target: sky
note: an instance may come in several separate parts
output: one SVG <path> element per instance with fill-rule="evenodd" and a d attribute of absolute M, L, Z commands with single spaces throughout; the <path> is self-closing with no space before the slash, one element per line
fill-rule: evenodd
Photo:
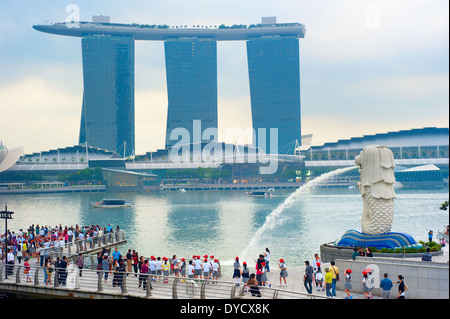
<path fill-rule="evenodd" d="M 78 144 L 83 90 L 82 84 L 81 39 L 41 33 L 31 27 L 36 24 L 63 22 L 74 12 L 68 9 L 77 8 L 81 21 L 91 21 L 93 15 L 106 15 L 111 17 L 111 22 L 152 24 L 185 25 L 255 24 L 261 22 L 261 17 L 276 16 L 279 23 L 298 22 L 305 25 L 306 35 L 300 42 L 301 120 L 302 134 L 313 134 L 313 145 L 371 134 L 416 128 L 449 126 L 449 2 L 445 0 L 239 0 L 127 0 L 66 1 L 58 0 L 0 0 L 0 139 L 9 148 L 23 146 L 25 154 Z M 163 42 L 158 41 L 135 41 L 135 81 L 136 155 L 164 147 L 167 110 L 167 98 Z M 245 41 L 218 42 L 218 98 L 219 132 L 231 128 L 251 128 L 251 112 Z"/>

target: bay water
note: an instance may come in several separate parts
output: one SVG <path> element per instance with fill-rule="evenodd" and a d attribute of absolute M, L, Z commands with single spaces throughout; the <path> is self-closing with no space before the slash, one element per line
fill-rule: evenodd
<path fill-rule="evenodd" d="M 358 189 L 308 187 L 301 190 L 276 190 L 272 197 L 256 198 L 245 196 L 245 190 L 168 192 L 140 193 L 84 193 L 0 195 L 1 210 L 7 203 L 9 211 L 14 211 L 13 219 L 8 221 L 8 228 L 12 230 L 27 229 L 29 225 L 68 226 L 98 224 L 102 226 L 112 225 L 125 231 L 128 243 L 120 248 L 123 254 L 129 249 L 135 249 L 140 255 L 149 256 L 171 257 L 175 255 L 189 259 L 194 255 L 213 255 L 220 260 L 225 270 L 231 269 L 235 257 L 252 265 L 260 253 L 269 247 L 273 267 L 278 259 L 283 258 L 289 266 L 302 266 L 305 260 L 312 260 L 315 253 L 320 253 L 320 245 L 338 240 L 348 229 L 359 230 L 363 203 Z M 450 223 L 448 212 L 439 209 L 440 205 L 449 198 L 449 187 L 440 189 L 396 189 L 397 197 L 394 202 L 394 220 L 392 231 L 409 233 L 417 240 L 427 241 L 430 228 L 436 234 Z M 104 198 L 122 198 L 132 202 L 134 207 L 107 209 L 94 208 L 89 204 Z M 4 223 L 0 228 L 4 232 Z"/>

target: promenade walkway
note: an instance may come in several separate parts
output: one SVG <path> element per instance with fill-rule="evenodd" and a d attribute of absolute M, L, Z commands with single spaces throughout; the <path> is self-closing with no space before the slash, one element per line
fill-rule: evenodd
<path fill-rule="evenodd" d="M 83 243 L 83 249 L 78 252 L 84 254 L 85 266 L 80 277 L 79 269 L 71 261 L 67 270 L 67 279 L 64 285 L 58 281 L 58 271 L 53 272 L 50 281 L 45 284 L 44 277 L 44 270 L 36 258 L 31 258 L 29 262 L 31 268 L 28 281 L 24 272 L 24 261 L 20 265 L 16 262 L 10 275 L 6 276 L 6 265 L 0 263 L 0 290 L 9 292 L 35 296 L 40 295 L 55 298 L 76 298 L 109 299 L 114 298 L 127 299 L 131 298 L 160 299 L 269 299 L 328 299 L 324 291 L 318 291 L 313 285 L 313 294 L 308 294 L 303 283 L 305 266 L 288 267 L 287 287 L 279 287 L 279 271 L 276 264 L 271 266 L 271 272 L 267 273 L 271 287 L 261 287 L 261 297 L 256 297 L 245 291 L 243 285 L 236 287 L 230 271 L 222 271 L 222 275 L 217 282 L 201 280 L 194 281 L 171 275 L 165 284 L 163 276 L 153 276 L 153 278 L 143 275 L 132 273 L 105 272 L 96 269 L 97 260 L 95 256 L 88 255 L 106 247 L 110 248 L 121 244 L 125 238 L 124 233 L 115 233 L 110 242 L 104 241 L 94 241 Z M 434 257 L 433 262 L 447 262 L 449 258 L 449 247 L 445 246 L 443 255 Z M 346 297 L 346 293 L 341 290 L 336 290 L 336 299 L 342 299 Z M 69 247 L 65 247 L 63 251 L 53 253 L 66 255 L 73 254 L 73 250 L 69 252 Z M 364 299 L 364 294 L 352 292 L 354 299 Z M 144 282 L 149 282 L 153 279 L 151 290 L 149 285 L 144 289 Z M 391 295 L 395 298 L 398 287 L 394 286 Z M 351 282 L 354 287 L 361 286 L 362 282 Z M 330 267 L 329 263 L 323 263 L 322 268 Z M 391 279 L 395 280 L 397 274 L 390 274 Z M 420 258 L 412 258 L 408 260 L 420 260 Z M 104 273 L 108 273 L 106 281 Z M 381 299 L 378 295 L 373 299 Z M 340 269 L 342 276 L 344 271 Z M 73 245 L 70 249 L 74 249 Z"/>

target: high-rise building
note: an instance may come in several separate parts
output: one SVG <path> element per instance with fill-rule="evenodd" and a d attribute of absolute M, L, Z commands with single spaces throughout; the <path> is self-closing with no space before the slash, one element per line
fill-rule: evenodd
<path fill-rule="evenodd" d="M 170 138 L 175 129 L 180 128 L 189 133 L 188 143 L 208 142 L 212 136 L 199 136 L 207 129 L 218 127 L 217 95 L 217 41 L 247 41 L 247 47 L 253 128 L 256 132 L 256 146 L 265 148 L 266 153 L 294 154 L 295 142 L 301 143 L 300 112 L 299 42 L 306 32 L 304 25 L 297 23 L 277 23 L 276 17 L 264 17 L 259 24 L 210 27 L 171 27 L 164 25 L 110 23 L 109 16 L 94 16 L 92 22 L 82 21 L 33 26 L 36 30 L 53 34 L 82 38 L 84 89 L 79 143 L 123 153 L 126 144 L 125 154 L 132 154 L 135 146 L 134 135 L 134 40 L 164 41 L 168 100 L 168 110 L 165 143 L 167 149 L 180 142 L 177 135 Z M 266 137 L 263 142 L 258 134 L 260 130 L 266 130 Z M 201 123 L 201 130 L 194 130 L 194 124 Z M 277 136 L 270 135 L 272 127 L 277 130 Z M 270 150 L 275 141 L 279 150 Z"/>
<path fill-rule="evenodd" d="M 278 130 L 278 148 L 276 152 L 280 154 L 294 154 L 294 147 L 301 143 L 300 106 L 299 47 L 298 37 L 292 36 L 253 37 L 247 41 L 248 69 L 249 73 L 252 119 L 253 128 L 256 133 L 256 145 L 265 149 L 266 154 L 271 152 L 270 146 L 276 142 L 270 132 L 270 127 Z M 265 129 L 265 134 L 258 135 L 258 129 Z M 265 141 L 259 139 L 265 136 Z"/>
<path fill-rule="evenodd" d="M 208 38 L 173 38 L 165 41 L 165 55 L 168 101 L 167 129 L 166 130 L 166 148 L 169 148 L 179 141 L 179 137 L 174 135 L 172 140 L 170 135 L 174 129 L 181 128 L 186 129 L 189 133 L 189 141 L 186 143 L 194 143 L 211 140 L 210 135 L 203 140 L 201 136 L 195 136 L 203 133 L 205 129 L 212 128 L 217 130 L 218 124 L 217 97 L 217 43 L 214 39 Z M 194 131 L 193 122 L 201 124 L 201 130 Z"/>
<path fill-rule="evenodd" d="M 118 152 L 127 156 L 133 154 L 135 149 L 134 108 L 135 104 L 134 97 L 134 41 L 132 37 L 123 37 L 95 35 L 93 36 L 85 36 L 82 41 L 83 78 L 84 86 L 79 143 L 83 144 L 87 142 L 91 146 Z"/>

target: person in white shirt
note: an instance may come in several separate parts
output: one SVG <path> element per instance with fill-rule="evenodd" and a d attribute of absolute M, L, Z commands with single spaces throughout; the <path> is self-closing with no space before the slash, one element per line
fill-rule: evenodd
<path fill-rule="evenodd" d="M 312 261 L 313 273 L 313 277 L 314 275 L 313 281 L 315 284 L 316 288 L 318 288 L 317 280 L 315 279 L 315 275 L 317 272 L 319 265 L 323 264 L 318 254 L 316 253 L 314 256 L 314 260 Z"/>
<path fill-rule="evenodd" d="M 267 249 L 266 247 L 264 256 L 265 260 L 265 264 L 266 270 L 268 272 L 270 272 L 269 262 L 270 260 L 270 251 L 268 247 Z"/>
<path fill-rule="evenodd" d="M 163 275 L 162 274 L 162 264 L 161 257 L 157 257 L 157 259 L 155 263 L 156 265 L 156 274 L 159 276 Z M 158 282 L 162 281 L 161 280 L 161 277 L 158 277 Z"/>
<path fill-rule="evenodd" d="M 195 278 L 199 278 L 202 279 L 202 266 L 201 262 L 199 258 L 196 258 L 194 261 L 194 266 L 195 270 L 194 275 Z"/>
<path fill-rule="evenodd" d="M 208 281 L 208 285 L 209 283 L 209 277 L 210 273 L 211 265 L 207 258 L 205 258 L 202 266 L 203 272 L 203 278 Z"/>
<path fill-rule="evenodd" d="M 212 276 L 213 280 L 218 280 L 218 276 L 219 268 L 220 268 L 218 263 L 218 259 L 214 259 L 212 266 Z M 213 283 L 214 285 L 214 282 Z"/>
<path fill-rule="evenodd" d="M 193 262 L 194 261 L 190 260 L 187 269 L 188 278 L 195 278 L 194 269 Z"/>

